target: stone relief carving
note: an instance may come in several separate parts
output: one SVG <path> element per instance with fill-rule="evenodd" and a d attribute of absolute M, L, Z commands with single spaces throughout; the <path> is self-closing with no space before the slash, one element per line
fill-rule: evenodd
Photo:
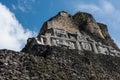
<path fill-rule="evenodd" d="M 63 32 L 61 28 L 60 30 L 55 29 L 55 31 L 53 28 L 54 34 L 55 35 L 51 35 L 49 31 L 48 35 L 47 32 L 45 35 L 41 35 L 41 39 L 39 42 L 38 39 L 36 39 L 38 43 L 43 45 L 58 46 L 68 46 L 70 50 L 71 49 L 86 50 L 92 51 L 96 53 L 100 53 L 108 55 L 116 56 L 120 56 L 120 52 L 109 46 L 103 45 L 102 43 L 94 41 L 94 40 L 90 38 L 90 36 L 83 35 L 80 33 L 68 33 L 64 31 Z M 55 36 L 58 35 L 59 32 L 59 35 L 64 35 L 62 36 Z"/>
<path fill-rule="evenodd" d="M 92 51 L 92 48 L 90 44 L 88 43 L 86 43 L 82 42 L 81 44 L 83 49 L 86 50 Z"/>

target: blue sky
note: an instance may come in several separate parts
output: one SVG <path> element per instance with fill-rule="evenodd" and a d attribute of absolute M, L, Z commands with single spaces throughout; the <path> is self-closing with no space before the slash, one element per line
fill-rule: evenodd
<path fill-rule="evenodd" d="M 120 26 L 119 28 L 120 20 L 120 9 L 119 4 L 120 6 L 120 1 L 118 0 L 115 1 L 111 0 L 72 0 L 0 0 L 0 27 L 4 29 L 2 30 L 0 30 L 0 37 L 2 36 L 4 40 L 0 40 L 0 49 L 5 48 L 19 51 L 25 44 L 26 43 L 26 39 L 29 37 L 35 36 L 39 31 L 45 21 L 54 16 L 60 11 L 66 11 L 71 14 L 74 14 L 79 11 L 88 12 L 92 14 L 96 20 L 96 21 L 104 23 L 107 25 L 108 25 L 109 32 L 112 37 L 119 46 L 120 46 Z M 3 36 L 3 33 L 4 34 L 6 35 Z M 5 41 L 10 40 L 7 42 Z M 4 25 L 5 24 L 7 25 Z"/>

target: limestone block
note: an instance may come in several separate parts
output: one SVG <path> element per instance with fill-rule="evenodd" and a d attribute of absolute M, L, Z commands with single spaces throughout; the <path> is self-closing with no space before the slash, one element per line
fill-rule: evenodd
<path fill-rule="evenodd" d="M 119 57 L 120 57 L 120 52 L 118 50 L 116 56 Z"/>
<path fill-rule="evenodd" d="M 62 11 L 61 13 L 60 11 L 60 15 L 66 17 L 68 17 L 70 15 L 66 12 Z"/>
<path fill-rule="evenodd" d="M 54 29 L 54 36 L 66 38 L 67 37 L 67 33 L 62 29 Z"/>
<path fill-rule="evenodd" d="M 68 41 L 63 40 L 63 44 L 66 46 L 68 46 Z"/>
<path fill-rule="evenodd" d="M 59 39 L 56 39 L 56 43 L 59 44 L 60 44 Z"/>
<path fill-rule="evenodd" d="M 56 42 L 58 44 L 63 44 L 63 40 L 59 39 L 57 39 Z"/>
<path fill-rule="evenodd" d="M 48 36 L 46 37 L 47 41 L 47 45 L 50 45 L 51 47 L 51 43 L 50 39 L 51 41 L 50 36 Z"/>
<path fill-rule="evenodd" d="M 86 37 L 82 36 L 79 36 L 78 39 L 80 41 L 87 42 L 87 41 Z"/>
<path fill-rule="evenodd" d="M 104 54 L 108 55 L 109 53 L 108 49 L 106 47 L 98 46 L 98 52 Z"/>
<path fill-rule="evenodd" d="M 43 43 L 44 45 L 48 45 L 48 41 L 46 37 L 43 38 Z"/>
<path fill-rule="evenodd" d="M 70 49 L 76 49 L 74 48 L 73 48 L 73 44 L 68 41 L 69 40 L 59 39 L 52 39 L 52 44 L 54 44 L 56 46 L 61 46 L 70 47 Z"/>
<path fill-rule="evenodd" d="M 90 44 L 88 43 L 86 43 L 82 42 L 81 44 L 83 49 L 85 50 L 89 50 L 92 51 L 92 48 Z"/>
<path fill-rule="evenodd" d="M 79 36 L 81 36 L 83 35 L 79 32 L 77 32 L 78 37 Z"/>
<path fill-rule="evenodd" d="M 76 40 L 75 36 L 71 36 L 70 34 L 70 39 L 72 40 Z"/>
<path fill-rule="evenodd" d="M 70 49 L 76 49 L 75 44 L 74 42 L 70 41 L 69 44 Z"/>
<path fill-rule="evenodd" d="M 113 48 L 109 46 L 109 48 L 108 48 L 111 56 L 112 55 L 114 54 L 114 56 L 118 56 L 119 57 L 120 56 L 120 52 Z"/>
<path fill-rule="evenodd" d="M 35 38 L 35 39 L 38 45 L 39 44 L 43 44 L 42 41 L 39 41 L 38 38 Z"/>
<path fill-rule="evenodd" d="M 79 41 L 76 42 L 77 48 L 78 50 L 82 50 L 82 49 L 81 45 Z"/>
<path fill-rule="evenodd" d="M 51 39 L 51 46 L 57 46 L 56 39 Z"/>
<path fill-rule="evenodd" d="M 109 46 L 109 51 L 112 53 L 116 53 L 116 50 L 114 48 L 110 47 Z"/>
<path fill-rule="evenodd" d="M 41 43 L 44 45 L 42 36 L 40 39 L 41 39 Z"/>
<path fill-rule="evenodd" d="M 92 43 L 93 51 L 96 53 L 98 53 L 97 47 L 95 43 L 94 42 Z"/>
<path fill-rule="evenodd" d="M 117 55 L 114 53 L 109 53 L 109 55 L 113 56 Z"/>

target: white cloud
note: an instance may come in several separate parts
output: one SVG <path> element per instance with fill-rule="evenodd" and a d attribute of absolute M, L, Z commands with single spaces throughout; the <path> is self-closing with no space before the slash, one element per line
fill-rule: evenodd
<path fill-rule="evenodd" d="M 31 31 L 27 30 L 26 31 L 18 21 L 13 13 L 11 12 L 10 11 L 8 8 L 0 3 L 0 49 L 6 49 L 4 48 L 18 51 L 21 50 L 24 45 L 25 45 L 27 38 L 33 36 L 32 34 L 33 34 Z"/>
<path fill-rule="evenodd" d="M 88 10 L 89 7 L 89 10 L 96 11 L 101 11 L 101 9 L 95 5 L 91 4 L 85 5 L 87 4 L 82 4 L 84 5 L 78 5 L 78 8 Z"/>
<path fill-rule="evenodd" d="M 12 3 L 12 7 L 15 11 L 16 10 L 16 6 L 13 4 Z"/>
<path fill-rule="evenodd" d="M 101 0 L 99 3 L 99 5 L 95 4 L 81 4 L 77 5 L 77 11 L 79 9 L 92 12 L 97 12 L 98 15 L 98 13 L 101 14 L 108 14 L 114 11 L 115 9 L 113 5 L 109 2 L 104 0 Z"/>
<path fill-rule="evenodd" d="M 17 8 L 23 12 L 27 12 L 32 9 L 33 5 L 35 2 L 35 0 L 18 0 L 18 4 Z"/>
<path fill-rule="evenodd" d="M 100 10 L 105 12 L 103 13 L 110 13 L 114 11 L 115 9 L 115 7 L 113 6 L 114 5 L 109 2 L 104 0 L 101 0 L 100 3 L 100 7 L 98 7 L 102 9 Z"/>
<path fill-rule="evenodd" d="M 97 5 L 97 1 L 96 3 L 86 4 L 87 3 L 75 5 L 76 7 L 77 12 L 78 10 L 87 12 L 92 13 L 97 20 L 98 21 L 106 23 L 108 25 L 109 31 L 116 43 L 120 46 L 120 35 L 119 37 L 120 33 L 119 30 L 120 32 L 120 26 L 119 28 L 120 22 L 120 17 L 119 19 L 120 15 L 120 10 L 115 7 L 116 6 L 109 1 L 107 0 L 99 0 Z"/>
<path fill-rule="evenodd" d="M 23 12 L 27 11 L 25 7 L 21 6 L 17 6 L 19 7 L 17 8 Z"/>

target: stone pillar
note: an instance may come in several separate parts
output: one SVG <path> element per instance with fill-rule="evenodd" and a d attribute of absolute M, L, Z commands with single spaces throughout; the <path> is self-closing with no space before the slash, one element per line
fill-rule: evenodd
<path fill-rule="evenodd" d="M 80 41 L 76 41 L 77 48 L 78 50 L 82 50 L 81 45 L 79 42 Z"/>
<path fill-rule="evenodd" d="M 69 40 L 68 34 L 65 30 L 66 38 L 68 38 Z"/>
<path fill-rule="evenodd" d="M 51 40 L 49 39 L 52 39 L 48 36 L 46 36 L 47 40 L 47 45 L 51 46 Z"/>
<path fill-rule="evenodd" d="M 47 45 L 51 46 L 51 35 L 49 34 L 45 34 L 46 38 Z"/>
<path fill-rule="evenodd" d="M 56 29 L 53 28 L 53 33 L 56 38 Z"/>
<path fill-rule="evenodd" d="M 94 42 L 92 44 L 94 52 L 97 53 L 98 53 L 97 47 L 96 46 Z"/>
<path fill-rule="evenodd" d="M 42 45 L 44 45 L 43 38 L 41 36 L 41 41 Z"/>
<path fill-rule="evenodd" d="M 90 44 L 85 42 L 83 42 L 81 43 L 83 50 L 87 50 L 91 51 L 92 49 Z"/>

